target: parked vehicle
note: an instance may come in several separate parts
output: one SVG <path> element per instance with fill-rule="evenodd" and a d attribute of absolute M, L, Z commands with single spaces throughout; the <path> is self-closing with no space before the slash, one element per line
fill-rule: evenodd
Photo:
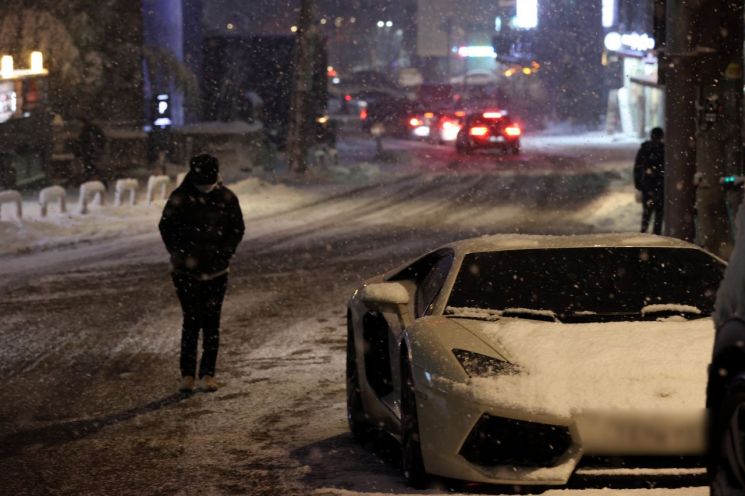
<path fill-rule="evenodd" d="M 367 282 L 352 294 L 347 311 L 347 412 L 351 432 L 362 439 L 379 428 L 402 443 L 404 477 L 414 487 L 426 486 L 429 475 L 496 484 L 561 485 L 592 460 L 617 460 L 620 468 L 633 468 L 634 456 L 699 457 L 705 453 L 705 373 L 713 340 L 712 315 L 715 294 L 725 268 L 724 262 L 693 244 L 656 235 L 605 235 L 573 236 L 492 236 L 454 242 Z"/>

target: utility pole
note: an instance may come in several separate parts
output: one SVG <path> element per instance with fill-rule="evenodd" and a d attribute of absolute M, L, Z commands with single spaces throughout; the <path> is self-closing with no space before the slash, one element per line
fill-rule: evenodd
<path fill-rule="evenodd" d="M 724 0 L 711 0 L 704 3 L 699 0 L 656 0 L 656 8 L 666 2 L 665 44 L 660 62 L 666 88 L 666 138 L 665 227 L 667 235 L 691 241 L 695 238 L 706 249 L 726 259 L 731 251 L 733 214 L 740 199 L 735 192 L 730 198 L 719 185 L 721 176 L 742 174 L 742 140 L 743 98 L 742 94 L 743 34 L 743 3 Z"/>
<path fill-rule="evenodd" d="M 742 113 L 743 11 L 743 3 L 724 0 L 716 0 L 700 9 L 699 48 L 700 55 L 698 61 L 700 79 L 697 154 L 698 189 L 696 202 L 698 218 L 699 240 L 703 247 L 725 259 L 729 258 L 732 246 L 732 222 L 739 198 L 730 198 L 729 207 L 727 195 L 718 183 L 723 175 L 741 175 L 742 153 Z"/>
<path fill-rule="evenodd" d="M 308 119 L 316 118 L 310 112 L 310 103 L 313 73 L 314 49 L 313 23 L 314 15 L 314 0 L 301 0 L 301 4 L 293 66 L 293 89 L 291 97 L 291 116 L 287 142 L 287 156 L 290 170 L 299 173 L 305 173 L 307 166 L 307 157 L 310 140 L 311 126 Z"/>
<path fill-rule="evenodd" d="M 660 62 L 665 84 L 665 128 L 665 195 L 664 222 L 666 235 L 686 240 L 693 241 L 695 235 L 694 220 L 694 207 L 696 195 L 694 184 L 694 178 L 696 170 L 696 114 L 697 86 L 695 66 L 696 55 L 694 38 L 690 34 L 697 33 L 695 22 L 698 13 L 699 1 L 687 0 L 666 0 L 666 39 Z"/>

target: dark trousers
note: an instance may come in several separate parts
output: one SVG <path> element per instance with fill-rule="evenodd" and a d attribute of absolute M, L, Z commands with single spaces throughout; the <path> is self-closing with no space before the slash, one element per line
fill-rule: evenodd
<path fill-rule="evenodd" d="M 200 329 L 202 330 L 202 355 L 199 368 L 199 377 L 214 376 L 219 344 L 219 337 L 220 317 L 222 305 L 227 286 L 228 276 L 225 274 L 214 279 L 206 281 L 197 280 L 181 274 L 173 273 L 172 277 L 183 312 L 183 320 L 180 361 L 181 376 L 196 376 L 197 347 Z"/>
<path fill-rule="evenodd" d="M 654 234 L 661 234 L 663 221 L 663 210 L 664 198 L 662 194 L 656 191 L 642 190 L 642 204 L 643 208 L 641 228 L 641 232 L 643 233 L 647 232 L 652 215 L 654 214 L 654 223 L 653 230 Z"/>

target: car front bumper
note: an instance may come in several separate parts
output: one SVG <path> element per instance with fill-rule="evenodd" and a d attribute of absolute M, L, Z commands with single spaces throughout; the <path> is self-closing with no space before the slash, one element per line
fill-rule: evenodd
<path fill-rule="evenodd" d="M 505 401 L 504 406 L 484 399 L 468 385 L 455 383 L 433 377 L 423 369 L 414 367 L 422 451 L 426 472 L 445 477 L 494 484 L 563 485 L 567 483 L 584 455 L 625 456 L 652 455 L 701 455 L 705 448 L 704 426 L 705 418 L 703 410 L 682 414 L 678 412 L 637 412 L 633 414 L 603 411 L 562 414 L 525 409 Z"/>

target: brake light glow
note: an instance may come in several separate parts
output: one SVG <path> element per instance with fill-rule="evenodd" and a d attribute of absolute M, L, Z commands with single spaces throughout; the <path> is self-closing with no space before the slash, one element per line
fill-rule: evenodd
<path fill-rule="evenodd" d="M 521 135 L 521 128 L 516 125 L 512 125 L 505 128 L 505 134 L 510 137 L 517 137 Z"/>
<path fill-rule="evenodd" d="M 362 108 L 360 111 L 359 115 L 361 120 L 366 120 L 368 117 L 368 112 L 367 108 Z"/>
<path fill-rule="evenodd" d="M 488 111 L 490 112 L 485 112 L 482 114 L 484 119 L 499 119 L 503 117 L 503 113 L 494 111 Z"/>
<path fill-rule="evenodd" d="M 478 137 L 483 137 L 487 135 L 488 135 L 489 131 L 487 127 L 483 126 L 476 126 L 471 128 L 470 127 L 469 133 L 471 136 Z"/>
<path fill-rule="evenodd" d="M 409 120 L 409 124 L 410 126 L 415 128 L 424 124 L 423 121 L 416 117 L 414 117 Z"/>
<path fill-rule="evenodd" d="M 434 113 L 432 112 L 426 112 L 425 114 L 424 112 L 424 117 L 430 119 L 434 117 Z"/>
<path fill-rule="evenodd" d="M 352 100 L 352 96 L 348 94 L 344 96 L 345 102 L 346 100 L 348 102 Z"/>
<path fill-rule="evenodd" d="M 466 114 L 466 112 L 462 110 L 458 110 L 460 111 L 456 111 L 454 115 L 457 117 L 464 117 Z"/>

